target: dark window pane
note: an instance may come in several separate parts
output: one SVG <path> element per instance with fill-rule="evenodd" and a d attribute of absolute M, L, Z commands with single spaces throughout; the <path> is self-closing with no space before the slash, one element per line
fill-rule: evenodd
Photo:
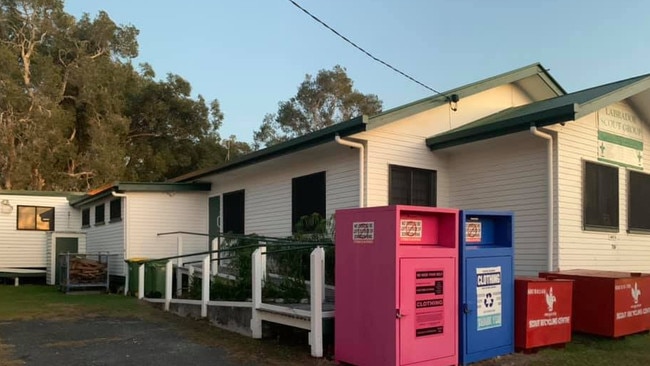
<path fill-rule="evenodd" d="M 223 233 L 244 234 L 245 232 L 245 193 L 244 189 L 239 191 L 231 192 L 223 194 Z"/>
<path fill-rule="evenodd" d="M 82 210 L 82 227 L 90 226 L 90 209 L 88 208 L 86 208 Z"/>
<path fill-rule="evenodd" d="M 292 179 L 292 230 L 296 232 L 296 223 L 304 216 L 316 213 L 325 219 L 326 211 L 326 177 L 325 172 L 321 172 L 295 178 Z"/>
<path fill-rule="evenodd" d="M 436 206 L 436 171 L 398 166 L 390 166 L 389 183 L 389 204 L 419 205 L 422 206 Z"/>
<path fill-rule="evenodd" d="M 119 221 L 121 218 L 121 199 L 119 198 L 115 199 L 110 202 L 110 220 L 113 221 Z"/>
<path fill-rule="evenodd" d="M 628 214 L 628 229 L 633 230 L 646 230 L 650 231 L 650 205 L 648 200 L 650 199 L 650 175 L 637 172 L 629 171 L 629 191 Z"/>
<path fill-rule="evenodd" d="M 105 206 L 106 205 L 103 204 L 95 206 L 95 223 L 98 224 L 103 224 L 105 221 Z"/>
<path fill-rule="evenodd" d="M 412 192 L 411 205 L 429 206 L 432 201 L 432 176 L 431 172 L 427 171 L 419 170 L 414 170 L 412 173 Z"/>
<path fill-rule="evenodd" d="M 619 203 L 618 168 L 587 162 L 585 166 L 584 199 L 584 219 L 585 227 L 598 228 L 618 228 L 619 224 Z"/>
<path fill-rule="evenodd" d="M 390 187 L 389 204 L 393 205 L 396 204 L 409 204 L 410 200 L 410 172 L 406 169 L 399 167 L 391 167 L 390 174 Z"/>

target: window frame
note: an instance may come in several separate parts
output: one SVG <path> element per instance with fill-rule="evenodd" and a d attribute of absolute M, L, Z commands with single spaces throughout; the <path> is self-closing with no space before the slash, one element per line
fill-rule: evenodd
<path fill-rule="evenodd" d="M 122 221 L 122 200 L 121 198 L 118 198 L 111 200 L 109 206 L 109 223 L 118 222 Z"/>
<path fill-rule="evenodd" d="M 301 218 L 306 215 L 311 215 L 314 213 L 318 213 L 324 220 L 326 217 L 327 193 L 327 180 L 326 171 L 320 171 L 318 172 L 312 173 L 292 178 L 291 185 L 291 221 L 292 219 L 291 226 L 292 233 L 296 233 L 297 231 L 296 225 Z M 317 206 L 316 211 L 307 213 L 303 206 L 297 206 L 297 202 L 307 202 L 304 198 L 305 190 L 306 187 L 302 186 L 304 184 L 313 185 L 315 180 L 318 180 L 318 192 L 311 192 L 312 197 L 316 194 L 322 194 L 322 197 L 318 197 L 318 202 L 312 202 Z"/>
<path fill-rule="evenodd" d="M 619 167 L 614 165 L 604 164 L 598 162 L 583 160 L 583 167 L 582 192 L 582 222 L 584 231 L 616 232 L 620 232 L 620 188 Z M 594 213 L 587 212 L 594 207 L 588 203 L 589 197 L 588 180 L 590 175 L 588 171 L 590 166 L 596 168 L 602 169 L 597 172 L 597 174 L 602 174 L 605 172 L 613 173 L 612 182 L 616 187 L 608 189 L 615 193 L 615 197 L 610 197 L 611 200 L 615 201 L 615 204 L 610 204 L 615 208 L 608 214 L 615 214 L 615 223 L 608 225 L 601 222 L 589 222 Z M 597 179 L 596 195 L 600 198 L 608 192 L 601 193 L 601 189 L 600 185 L 602 180 L 607 178 L 599 175 Z M 607 202 L 600 202 L 600 199 L 597 199 L 596 210 L 601 208 L 598 206 L 607 205 Z"/>
<path fill-rule="evenodd" d="M 105 203 L 101 203 L 103 204 L 96 205 L 95 208 L 95 218 L 94 223 L 95 221 L 95 226 L 102 225 L 106 224 L 105 219 L 105 215 L 106 207 Z M 99 216 L 98 213 L 102 213 Z"/>
<path fill-rule="evenodd" d="M 413 173 L 417 172 L 430 174 L 429 201 L 426 205 L 418 204 L 418 206 L 437 207 L 437 170 L 420 168 L 393 164 L 389 164 L 388 168 L 389 172 L 388 177 L 388 205 L 413 205 L 413 194 L 414 190 L 413 183 Z M 393 182 L 394 176 L 397 171 L 408 172 L 409 174 L 409 191 L 407 195 L 407 202 L 394 202 L 397 200 L 393 195 Z"/>
<path fill-rule="evenodd" d="M 90 207 L 88 207 L 83 209 L 82 210 L 81 214 L 82 216 L 81 223 L 81 227 L 83 228 L 87 228 L 91 226 L 90 223 Z"/>
<path fill-rule="evenodd" d="M 639 171 L 628 169 L 627 180 L 627 192 L 628 196 L 627 209 L 627 233 L 646 234 L 650 234 L 650 206 L 646 205 L 646 212 L 636 213 L 642 217 L 647 217 L 647 223 L 645 223 L 646 227 L 633 227 L 633 222 L 636 221 L 633 216 L 634 214 L 633 209 L 638 206 L 632 204 L 635 202 L 642 202 L 642 201 L 633 197 L 633 175 L 637 175 L 638 177 L 646 180 L 646 186 L 644 190 L 650 193 L 650 174 Z M 639 195 L 645 196 L 642 191 Z"/>
<path fill-rule="evenodd" d="M 16 222 L 16 230 L 23 231 L 41 231 L 46 232 L 51 231 L 55 231 L 55 214 L 56 212 L 55 207 L 49 206 L 22 205 L 21 205 L 17 205 Z M 20 218 L 21 210 L 30 208 L 34 209 L 34 228 L 21 228 L 20 222 Z M 50 221 L 41 221 L 44 222 L 48 222 L 48 229 L 38 229 L 38 216 L 42 215 L 45 212 L 39 213 L 39 209 L 44 209 L 46 212 L 51 210 L 52 214 Z"/>

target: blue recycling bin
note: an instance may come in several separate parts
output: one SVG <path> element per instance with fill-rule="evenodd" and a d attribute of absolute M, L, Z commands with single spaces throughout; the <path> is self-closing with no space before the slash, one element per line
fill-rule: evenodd
<path fill-rule="evenodd" d="M 459 260 L 460 309 L 459 320 L 459 361 L 463 365 L 514 352 L 514 225 L 512 212 L 472 211 L 460 211 Z"/>

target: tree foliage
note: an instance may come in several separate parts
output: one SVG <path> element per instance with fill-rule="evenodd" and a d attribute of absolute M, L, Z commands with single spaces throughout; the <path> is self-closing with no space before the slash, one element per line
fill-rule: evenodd
<path fill-rule="evenodd" d="M 137 31 L 136 27 L 119 25 L 112 21 L 107 13 L 100 11 L 93 19 L 88 13 L 77 19 L 63 11 L 63 0 L 0 0 L 0 153 L 0 189 L 63 190 L 83 190 L 117 180 L 158 181 L 223 161 L 229 153 L 217 131 L 223 120 L 218 101 L 207 102 L 201 97 L 191 98 L 191 85 L 178 75 L 169 74 L 164 80 L 156 80 L 154 70 L 146 64 L 136 71 L 130 61 L 138 55 Z M 246 149 L 233 151 L 229 154 L 236 155 Z"/>
<path fill-rule="evenodd" d="M 309 133 L 352 118 L 359 115 L 373 115 L 379 113 L 382 108 L 382 103 L 375 94 L 364 94 L 354 89 L 352 80 L 348 76 L 344 67 L 337 65 L 331 70 L 320 70 L 315 77 L 308 73 L 298 88 L 297 94 L 288 100 L 280 102 L 276 113 L 266 115 L 259 129 L 254 132 L 254 148 L 267 147 L 277 143 Z"/>

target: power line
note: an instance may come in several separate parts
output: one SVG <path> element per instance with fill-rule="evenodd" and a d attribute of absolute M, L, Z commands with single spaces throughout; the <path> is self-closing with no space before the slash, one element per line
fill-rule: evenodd
<path fill-rule="evenodd" d="M 394 67 L 386 62 L 376 57 L 331 27 L 323 21 L 314 15 L 294 1 L 292 0 L 287 0 L 290 2 L 309 16 L 339 37 L 371 58 L 405 77 L 410 80 L 427 89 L 437 94 L 443 95 L 444 94 L 417 80 L 411 76 Z"/>

